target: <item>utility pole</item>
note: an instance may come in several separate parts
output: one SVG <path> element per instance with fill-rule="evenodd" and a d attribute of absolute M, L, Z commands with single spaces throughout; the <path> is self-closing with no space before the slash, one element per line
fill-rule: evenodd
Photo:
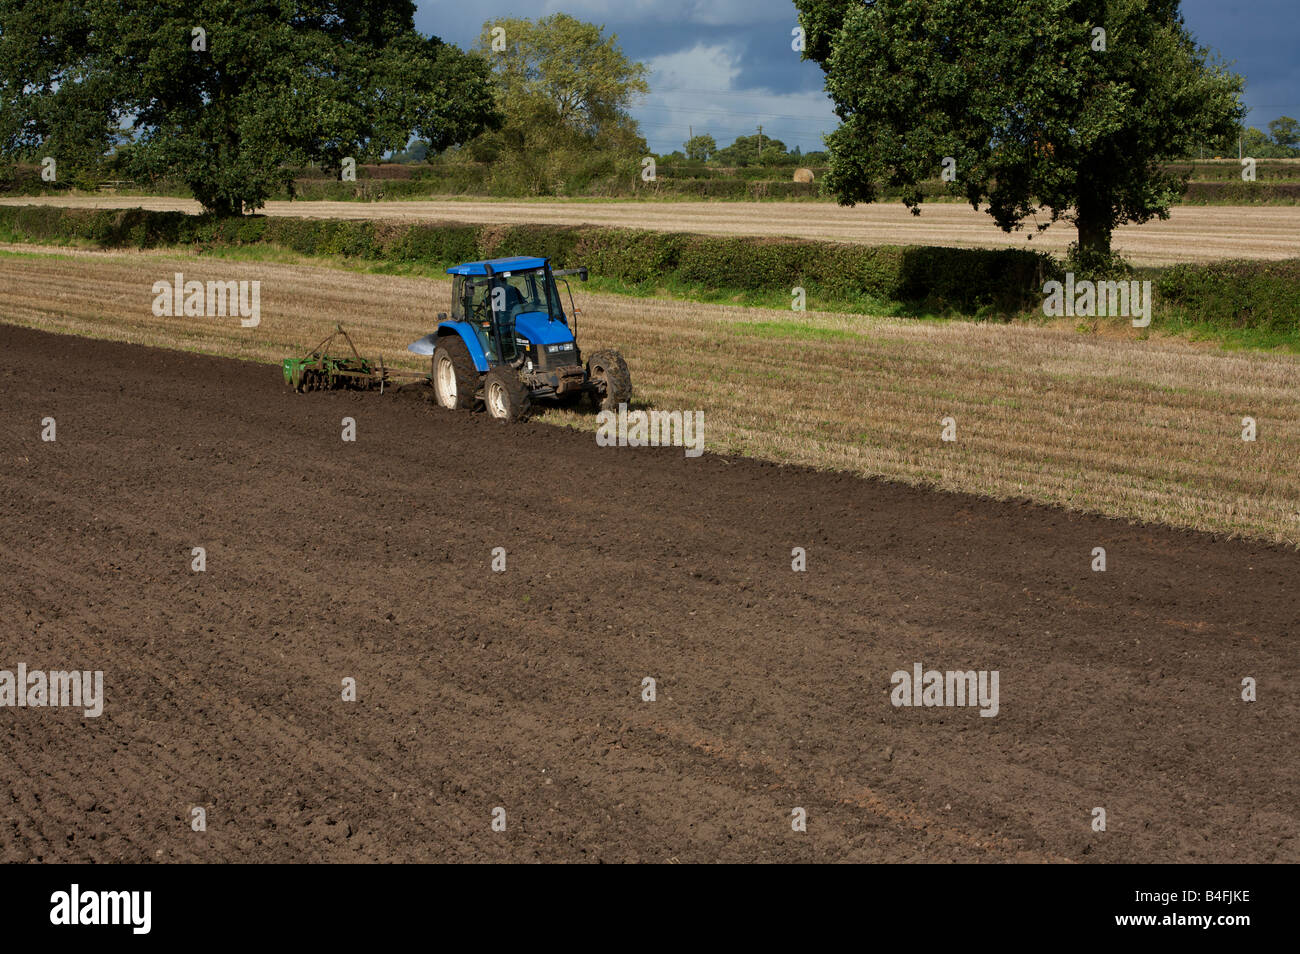
<path fill-rule="evenodd" d="M 757 127 L 758 133 L 758 156 L 757 158 L 761 160 L 762 144 L 762 126 L 760 123 Z"/>

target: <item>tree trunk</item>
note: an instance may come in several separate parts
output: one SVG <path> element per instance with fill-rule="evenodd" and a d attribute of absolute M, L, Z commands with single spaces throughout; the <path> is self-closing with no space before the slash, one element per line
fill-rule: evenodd
<path fill-rule="evenodd" d="M 1082 195 L 1077 205 L 1075 221 L 1078 239 L 1077 259 L 1079 264 L 1087 268 L 1102 268 L 1110 261 L 1112 230 L 1111 210 L 1107 201 L 1094 195 Z"/>
<path fill-rule="evenodd" d="M 234 201 L 224 198 L 215 198 L 206 203 L 205 211 L 216 216 L 224 218 L 242 215 L 242 203 L 235 203 Z"/>

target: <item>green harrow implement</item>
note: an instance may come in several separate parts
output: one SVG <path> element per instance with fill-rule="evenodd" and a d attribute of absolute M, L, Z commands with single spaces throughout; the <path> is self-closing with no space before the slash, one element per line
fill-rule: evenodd
<path fill-rule="evenodd" d="M 340 325 L 336 325 L 335 331 L 303 357 L 285 359 L 282 364 L 284 380 L 298 392 L 341 389 L 368 390 L 378 388 L 381 392 L 389 381 L 391 372 L 385 368 L 381 358 L 377 363 L 360 356 L 350 337 Z M 335 354 L 330 352 L 340 337 L 350 353 Z"/>

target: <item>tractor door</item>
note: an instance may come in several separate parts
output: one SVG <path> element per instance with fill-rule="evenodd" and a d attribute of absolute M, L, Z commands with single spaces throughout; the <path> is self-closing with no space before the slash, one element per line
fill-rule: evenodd
<path fill-rule="evenodd" d="M 516 359 L 517 354 L 512 317 L 509 306 L 509 301 L 511 290 L 502 278 L 495 276 L 470 276 L 464 278 L 465 286 L 463 297 L 465 320 L 471 324 L 490 363 L 508 362 Z"/>
<path fill-rule="evenodd" d="M 518 290 L 513 286 L 509 272 L 499 275 L 493 275 L 489 303 L 492 320 L 492 337 L 495 351 L 499 351 L 499 360 L 506 362 L 514 362 L 519 356 L 515 332 L 515 320 L 520 299 Z"/>

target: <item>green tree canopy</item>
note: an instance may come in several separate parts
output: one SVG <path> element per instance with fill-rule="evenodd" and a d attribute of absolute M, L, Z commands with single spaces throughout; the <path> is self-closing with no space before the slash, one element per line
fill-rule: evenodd
<path fill-rule="evenodd" d="M 496 161 L 495 173 L 521 191 L 541 194 L 552 190 L 556 181 L 583 174 L 609 174 L 619 161 L 645 155 L 648 148 L 628 110 L 635 99 L 648 91 L 645 65 L 629 60 L 613 35 L 605 35 L 604 28 L 561 13 L 537 19 L 499 18 L 483 24 L 476 51 L 491 67 L 497 104 L 505 119 L 499 131 L 482 135 L 468 149 L 475 159 Z"/>
<path fill-rule="evenodd" d="M 413 163 L 424 162 L 428 157 L 430 152 L 429 143 L 422 140 L 416 140 L 410 144 L 408 148 L 393 153 L 390 158 L 393 162 L 406 163 Z"/>
<path fill-rule="evenodd" d="M 707 134 L 691 136 L 683 146 L 686 158 L 699 161 L 707 161 L 717 150 L 717 144 L 713 137 Z"/>
<path fill-rule="evenodd" d="M 1294 150 L 1300 146 L 1300 122 L 1293 118 L 1285 116 L 1281 116 L 1267 124 L 1275 144 L 1290 150 Z"/>
<path fill-rule="evenodd" d="M 1240 142 L 1243 155 L 1257 159 L 1266 158 L 1288 158 L 1295 157 L 1297 153 L 1293 147 L 1281 144 L 1259 129 L 1254 127 L 1246 127 L 1242 132 Z M 1235 156 L 1235 144 L 1231 155 Z"/>
<path fill-rule="evenodd" d="M 842 125 L 827 138 L 830 168 L 825 182 L 843 204 L 875 201 L 883 184 L 900 187 L 906 204 L 918 213 L 923 181 L 941 177 L 945 156 L 955 161 L 953 190 L 978 207 L 983 202 L 999 226 L 1009 231 L 1043 208 L 1077 227 L 1079 261 L 1096 264 L 1108 260 L 1114 226 L 1168 215 L 1169 206 L 1181 193 L 1182 181 L 1160 169 L 1160 162 L 1189 154 L 1198 144 L 1231 133 L 1244 114 L 1240 102 L 1242 82 L 1193 41 L 1173 0 L 795 0 L 807 39 L 806 55 L 820 64 Z"/>
<path fill-rule="evenodd" d="M 565 14 L 554 14 L 535 21 L 516 18 L 501 18 L 484 23 L 476 51 L 490 63 L 499 105 L 509 124 L 521 118 L 533 118 L 539 108 L 547 111 L 562 128 L 597 142 L 615 139 L 637 128 L 627 111 L 635 97 L 648 92 L 645 65 L 628 60 L 613 34 L 605 37 L 603 27 L 581 21 Z"/>
<path fill-rule="evenodd" d="M 313 160 L 337 169 L 346 156 L 361 161 L 405 146 L 413 134 L 440 148 L 465 140 L 496 120 L 484 62 L 434 38 L 424 38 L 414 30 L 412 0 L 315 0 L 301 3 L 288 0 L 51 0 L 39 5 L 19 0 L 0 0 L 0 152 L 16 158 L 50 153 L 65 163 L 96 163 L 119 142 L 128 172 L 140 176 L 177 175 L 207 210 L 225 215 L 261 206 L 272 191 L 290 181 L 293 168 Z"/>
<path fill-rule="evenodd" d="M 779 164 L 785 161 L 787 155 L 786 146 L 782 141 L 766 135 L 755 134 L 750 136 L 738 136 L 731 145 L 717 151 L 712 159 L 720 165 L 742 166 L 760 164 Z"/>

